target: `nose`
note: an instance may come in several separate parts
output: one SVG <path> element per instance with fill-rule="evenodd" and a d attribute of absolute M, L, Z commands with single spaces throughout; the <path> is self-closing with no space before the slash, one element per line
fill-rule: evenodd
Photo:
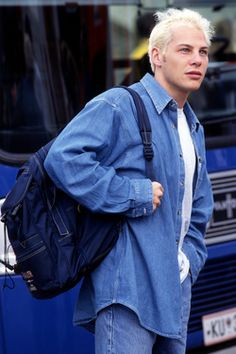
<path fill-rule="evenodd" d="M 203 58 L 201 56 L 199 52 L 195 52 L 197 53 L 194 53 L 191 59 L 191 65 L 194 65 L 199 67 L 200 66 L 201 66 Z"/>

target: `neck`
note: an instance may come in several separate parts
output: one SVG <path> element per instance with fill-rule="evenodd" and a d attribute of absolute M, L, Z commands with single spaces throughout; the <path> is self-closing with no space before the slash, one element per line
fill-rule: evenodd
<path fill-rule="evenodd" d="M 155 78 L 158 82 L 167 92 L 173 99 L 177 102 L 178 108 L 183 108 L 184 105 L 187 100 L 188 96 L 189 96 L 189 92 L 182 91 L 178 88 L 176 86 L 176 89 L 173 85 L 169 85 L 167 81 L 165 80 L 163 80 L 162 76 L 158 74 L 157 70 L 155 73 Z"/>

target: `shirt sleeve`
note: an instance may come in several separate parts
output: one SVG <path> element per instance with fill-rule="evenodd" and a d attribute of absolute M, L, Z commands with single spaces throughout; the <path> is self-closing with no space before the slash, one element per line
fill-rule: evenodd
<path fill-rule="evenodd" d="M 66 127 L 56 139 L 49 151 L 44 164 L 46 171 L 57 186 L 87 208 L 94 212 L 103 213 L 122 213 L 130 217 L 138 217 L 146 215 L 150 215 L 153 211 L 152 196 L 152 184 L 150 180 L 141 176 L 131 178 L 128 169 L 126 174 L 118 175 L 114 161 L 120 154 L 124 153 L 122 144 L 117 145 L 117 134 L 119 134 L 122 119 L 119 107 L 112 104 L 103 99 L 95 99 L 90 102 Z M 111 154 L 114 160 L 108 158 Z"/>

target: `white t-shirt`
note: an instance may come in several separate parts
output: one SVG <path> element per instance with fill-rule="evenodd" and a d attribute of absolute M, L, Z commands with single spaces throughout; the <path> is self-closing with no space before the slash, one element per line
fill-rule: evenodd
<path fill-rule="evenodd" d="M 182 283 L 187 276 L 189 271 L 189 261 L 184 253 L 183 254 L 182 247 L 184 238 L 188 230 L 190 223 L 192 208 L 193 182 L 194 175 L 196 164 L 196 157 L 194 147 L 186 117 L 182 109 L 178 109 L 178 130 L 184 163 L 185 171 L 184 191 L 184 195 L 182 205 L 182 218 L 181 233 L 179 242 L 179 246 L 178 259 L 180 270 L 180 278 Z"/>

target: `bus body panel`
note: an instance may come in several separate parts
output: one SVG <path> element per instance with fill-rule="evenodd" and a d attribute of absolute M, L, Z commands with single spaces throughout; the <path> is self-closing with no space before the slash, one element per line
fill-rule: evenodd
<path fill-rule="evenodd" d="M 1 332 L 0 348 L 3 347 L 1 354 L 50 354 L 55 353 L 60 354 L 64 354 L 68 353 L 73 354 L 94 354 L 94 344 L 93 335 L 86 331 L 78 327 L 74 327 L 72 322 L 74 305 L 78 294 L 79 286 L 70 291 L 51 300 L 37 300 L 33 299 L 22 280 L 20 276 L 14 276 L 14 280 L 4 276 L 0 276 L 0 287 L 1 319 L 0 324 Z M 10 289 L 6 286 L 12 287 L 14 281 L 14 289 Z"/>
<path fill-rule="evenodd" d="M 207 150 L 206 154 L 207 158 L 207 168 L 209 173 L 218 171 L 222 171 L 234 169 L 236 168 L 236 147 L 227 147 L 229 148 Z"/>

